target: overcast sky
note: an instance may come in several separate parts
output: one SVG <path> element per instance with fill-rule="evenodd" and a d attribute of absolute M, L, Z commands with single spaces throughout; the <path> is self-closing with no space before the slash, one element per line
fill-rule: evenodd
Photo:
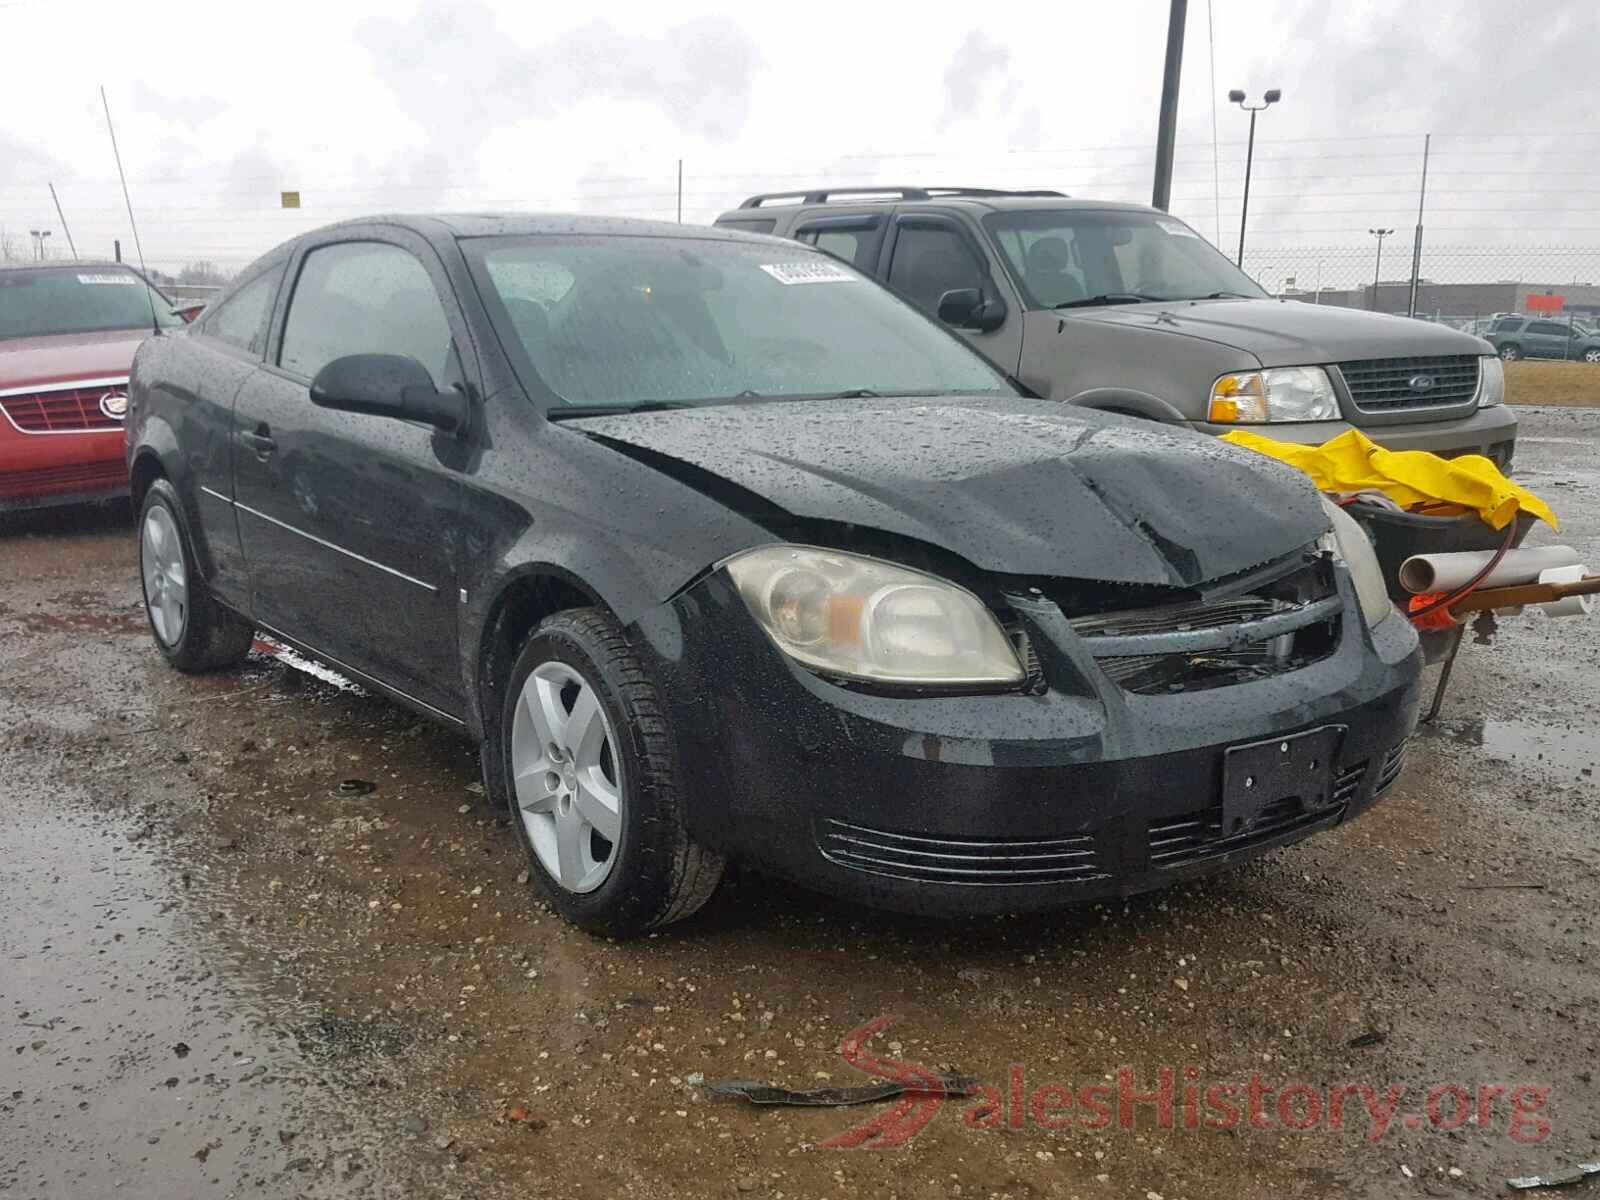
<path fill-rule="evenodd" d="M 1056 187 L 1074 194 L 1148 202 L 1168 3 L 1156 0 L 940 6 L 626 3 L 603 6 L 395 0 L 144 5 L 96 0 L 0 0 L 0 227 L 26 251 L 28 228 L 50 227 L 52 252 L 66 252 L 46 183 L 54 181 L 81 253 L 108 254 L 114 236 L 132 253 L 97 87 L 106 84 L 148 260 L 168 270 L 203 257 L 237 267 L 292 232 L 372 211 L 512 208 L 674 216 L 678 158 L 684 159 L 684 219 L 705 222 L 753 190 L 832 182 L 948 183 Z M 1369 225 L 1395 226 L 1409 249 L 1424 131 L 1435 133 L 1428 228 L 1433 243 L 1600 246 L 1600 9 L 1590 0 L 1338 3 L 1310 0 L 1190 0 L 1173 209 L 1231 252 L 1237 237 L 1246 117 L 1223 100 L 1217 105 L 1220 220 L 1213 179 L 1213 94 L 1281 87 L 1285 98 L 1260 118 L 1251 207 L 1251 245 L 1370 246 Z M 286 189 L 302 193 L 299 212 L 277 208 Z"/>

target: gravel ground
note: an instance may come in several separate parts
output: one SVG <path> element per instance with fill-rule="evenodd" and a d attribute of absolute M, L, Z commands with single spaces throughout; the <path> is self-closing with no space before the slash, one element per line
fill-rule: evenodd
<path fill-rule="evenodd" d="M 531 902 L 512 829 L 482 805 L 471 747 L 379 700 L 326 684 L 263 654 L 238 673 L 196 680 L 167 670 L 148 643 L 125 513 L 75 513 L 14 520 L 0 528 L 0 762 L 0 1031 L 0 1196 L 868 1197 L 1250 1197 L 1504 1194 L 1504 1180 L 1600 1157 L 1600 972 L 1596 972 L 1600 624 L 1532 615 L 1506 622 L 1493 646 L 1466 649 L 1441 723 L 1416 741 L 1403 782 L 1377 810 L 1348 826 L 1231 872 L 1153 897 L 1034 918 L 944 924 L 893 917 L 833 903 L 748 873 L 733 879 L 699 918 L 653 938 L 621 945 L 576 933 Z M 710 1094 L 704 1082 L 738 1076 L 799 1088 L 868 1083 L 838 1052 L 842 1036 L 883 1016 L 873 1051 L 983 1080 L 995 1092 L 948 1103 L 904 1146 L 848 1150 L 823 1144 L 888 1107 L 764 1109 Z M 1566 519 L 1562 537 L 1600 565 L 1600 411 L 1524 410 L 1518 474 Z M 1234 1083 L 1242 1109 L 1252 1075 L 1266 1092 L 1258 1124 L 1186 1119 L 1185 1094 Z M 1174 1071 L 1173 1128 L 1162 1128 L 1155 1102 L 1117 1113 L 1121 1069 L 1143 1093 Z M 1429 1089 L 1463 1087 L 1473 1119 L 1453 1129 L 1456 1095 L 1442 1092 L 1428 1120 Z M 1086 1089 L 1104 1084 L 1111 1120 L 1097 1127 Z M 1349 1091 L 1340 1128 L 1332 1128 L 1330 1087 Z"/>

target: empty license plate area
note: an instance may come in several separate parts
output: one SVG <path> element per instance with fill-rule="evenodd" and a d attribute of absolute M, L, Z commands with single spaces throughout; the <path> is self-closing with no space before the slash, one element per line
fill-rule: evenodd
<path fill-rule="evenodd" d="M 1224 751 L 1222 801 L 1222 836 L 1229 837 L 1249 831 L 1266 809 L 1296 800 L 1303 811 L 1313 812 L 1331 805 L 1335 760 L 1346 726 L 1331 725 L 1292 735 L 1231 747 Z"/>

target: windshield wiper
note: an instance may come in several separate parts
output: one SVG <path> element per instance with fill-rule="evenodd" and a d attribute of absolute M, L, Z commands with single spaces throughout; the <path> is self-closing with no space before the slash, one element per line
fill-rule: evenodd
<path fill-rule="evenodd" d="M 1246 294 L 1230 291 L 1222 290 L 1199 296 L 1185 297 L 1182 299 L 1189 300 L 1235 298 L 1253 298 Z"/>
<path fill-rule="evenodd" d="M 576 418 L 629 414 L 690 408 L 696 406 L 688 403 L 675 401 L 649 401 L 634 404 L 562 405 L 545 410 L 548 420 L 562 420 Z"/>
<path fill-rule="evenodd" d="M 862 387 L 843 390 L 820 397 L 821 399 L 836 400 L 864 398 L 878 398 L 883 394 L 871 388 Z"/>
<path fill-rule="evenodd" d="M 1083 299 L 1062 302 L 1051 306 L 1055 309 L 1066 309 L 1091 306 L 1141 303 L 1155 301 L 1168 301 L 1170 297 L 1128 292 L 1114 292 L 1101 294 Z"/>

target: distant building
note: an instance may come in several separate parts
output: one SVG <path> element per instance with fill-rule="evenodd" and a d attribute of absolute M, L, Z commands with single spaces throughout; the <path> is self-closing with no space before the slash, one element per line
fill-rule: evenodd
<path fill-rule="evenodd" d="M 1495 313 L 1541 311 L 1583 317 L 1600 316 L 1600 286 L 1589 284 L 1530 284 L 1512 281 L 1493 283 L 1434 283 L 1422 280 L 1418 286 L 1416 312 L 1421 317 L 1481 317 Z M 1354 289 L 1324 289 L 1319 293 L 1287 286 L 1282 298 L 1405 315 L 1410 307 L 1410 280 L 1378 283 L 1374 302 L 1374 284 Z"/>

